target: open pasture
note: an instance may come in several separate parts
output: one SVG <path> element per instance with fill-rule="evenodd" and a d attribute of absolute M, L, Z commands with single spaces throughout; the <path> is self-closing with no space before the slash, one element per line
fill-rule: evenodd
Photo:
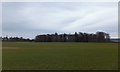
<path fill-rule="evenodd" d="M 40 42 L 42 43 L 38 42 L 3 42 L 2 45 L 2 56 L 3 70 L 116 70 L 118 67 L 118 44 L 116 43 L 84 43 L 66 42 L 67 43 L 63 42 Z"/>

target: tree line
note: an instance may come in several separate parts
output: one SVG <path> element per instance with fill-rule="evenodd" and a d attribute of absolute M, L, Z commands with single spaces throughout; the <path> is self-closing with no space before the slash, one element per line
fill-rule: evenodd
<path fill-rule="evenodd" d="M 25 42 L 30 41 L 28 42 L 33 41 L 35 40 L 33 39 L 26 38 L 28 39 L 26 39 L 22 37 L 11 37 L 5 36 L 7 37 L 0 37 L 1 40 L 4 41 L 14 41 L 12 42 L 17 41 Z"/>
<path fill-rule="evenodd" d="M 41 35 L 37 35 L 35 38 L 35 41 L 38 42 L 109 42 L 110 41 L 110 37 L 108 33 L 102 32 L 96 32 L 96 34 L 92 34 L 79 32 L 80 33 L 75 32 L 74 34 L 64 34 L 66 33 L 62 34 L 57 34 L 59 33 L 52 34 L 48 34 L 44 35 L 46 34 Z"/>
<path fill-rule="evenodd" d="M 108 33 L 102 32 L 96 32 L 95 34 L 91 33 L 92 34 L 86 33 L 78 32 L 80 33 L 75 32 L 74 34 L 65 34 L 67 33 L 61 34 L 56 33 L 54 34 L 43 34 L 35 36 L 35 39 L 30 39 L 28 38 L 26 39 L 22 37 L 7 37 L 9 36 L 4 37 L 0 37 L 0 40 L 5 41 L 13 41 L 14 42 L 15 41 L 28 42 L 26 41 L 30 42 L 34 42 L 32 41 L 37 42 L 110 42 L 110 37 Z"/>

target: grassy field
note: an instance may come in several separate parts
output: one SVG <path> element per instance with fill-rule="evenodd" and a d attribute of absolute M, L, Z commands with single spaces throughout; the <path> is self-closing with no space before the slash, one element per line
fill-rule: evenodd
<path fill-rule="evenodd" d="M 65 43 L 56 42 L 50 43 L 44 42 L 44 43 L 26 42 L 3 42 L 3 50 L 2 48 L 3 54 L 3 70 L 116 70 L 118 67 L 118 44 L 116 43 L 71 43 L 73 42 Z"/>

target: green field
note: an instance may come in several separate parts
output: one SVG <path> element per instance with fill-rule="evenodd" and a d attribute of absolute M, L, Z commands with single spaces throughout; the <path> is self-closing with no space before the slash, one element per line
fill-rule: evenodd
<path fill-rule="evenodd" d="M 3 46 L 2 53 L 3 59 L 2 57 L 3 63 L 3 70 L 117 70 L 118 66 L 118 44 L 116 43 L 84 43 L 66 42 L 68 43 L 53 42 L 49 43 L 49 42 L 38 43 L 32 42 L 3 42 L 2 44 Z"/>

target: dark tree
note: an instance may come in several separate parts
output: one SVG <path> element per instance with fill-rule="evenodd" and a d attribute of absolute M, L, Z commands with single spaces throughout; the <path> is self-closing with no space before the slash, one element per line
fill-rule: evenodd
<path fill-rule="evenodd" d="M 110 37 L 109 34 L 108 34 L 104 32 L 98 32 L 95 34 L 91 34 L 79 32 L 79 35 L 76 31 L 74 34 L 67 34 L 63 33 L 65 34 L 60 34 L 60 35 L 56 33 L 55 34 L 51 34 L 50 36 L 50 34 L 44 35 L 38 35 L 35 37 L 35 41 L 40 42 L 107 42 L 105 41 L 109 42 L 110 41 Z"/>
<path fill-rule="evenodd" d="M 63 40 L 64 38 L 64 42 L 66 42 L 66 34 L 64 32 L 63 38 L 64 36 Z"/>
<path fill-rule="evenodd" d="M 74 35 L 75 35 L 75 42 L 76 42 L 80 41 L 78 39 L 78 35 L 76 31 Z"/>

